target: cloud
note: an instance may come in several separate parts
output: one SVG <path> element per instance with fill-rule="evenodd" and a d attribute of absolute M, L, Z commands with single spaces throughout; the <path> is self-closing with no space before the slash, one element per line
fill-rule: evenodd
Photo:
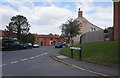
<path fill-rule="evenodd" d="M 12 5 L 10 2 L 11 5 L 15 7 L 15 5 L 17 8 L 17 10 L 12 8 L 12 7 L 8 5 L 9 6 L 5 6 L 3 5 L 1 6 L 7 9 L 1 10 L 3 12 L 0 12 L 0 13 L 2 16 L 3 17 L 7 17 L 4 19 L 2 19 L 2 24 L 3 22 L 2 26 L 4 26 L 3 29 L 4 29 L 6 24 L 8 24 L 11 17 L 15 15 L 18 15 L 19 14 L 24 16 L 27 17 L 28 20 L 31 26 L 31 30 L 30 31 L 35 33 L 36 30 L 36 33 L 48 33 L 49 35 L 49 32 L 53 33 L 60 34 L 60 31 L 59 26 L 63 23 L 69 18 L 67 17 L 72 17 L 73 15 L 72 11 L 68 10 L 67 8 L 63 8 L 57 7 L 51 3 L 50 2 L 51 6 L 48 7 L 44 6 L 34 6 L 34 4 L 33 3 L 26 2 L 20 3 L 20 2 L 16 4 L 12 3 Z M 29 5 L 32 5 L 32 7 L 29 7 Z M 20 5 L 22 6 L 17 6 L 18 5 Z M 27 5 L 25 4 L 27 3 Z"/>
<path fill-rule="evenodd" d="M 59 27 L 61 24 L 66 22 L 68 18 L 73 18 L 77 17 L 77 11 L 80 7 L 83 12 L 83 16 L 89 21 L 94 24 L 102 28 L 103 28 L 114 25 L 113 24 L 113 6 L 104 7 L 100 6 L 94 6 L 93 4 L 94 0 L 90 0 L 90 2 L 75 2 L 76 12 L 75 10 L 73 11 L 69 9 L 70 7 L 70 5 L 66 5 L 63 7 L 62 8 L 54 5 L 54 3 L 50 2 L 43 2 L 43 4 L 38 6 L 35 6 L 35 3 L 31 2 L 9 2 L 10 5 L 1 5 L 0 12 L 0 18 L 2 18 L 2 23 L 1 21 L 0 26 L 4 26 L 0 28 L 1 29 L 5 29 L 5 25 L 7 25 L 10 21 L 10 19 L 11 17 L 19 14 L 24 16 L 27 17 L 28 20 L 31 26 L 31 28 L 30 32 L 42 34 L 47 34 L 51 33 L 55 34 L 59 34 L 61 33 L 61 29 L 60 31 Z M 49 5 L 49 6 L 46 5 L 50 4 Z M 38 3 L 37 1 L 36 3 Z"/>
<path fill-rule="evenodd" d="M 32 27 L 32 29 L 36 29 L 34 28 L 34 24 L 36 28 L 39 27 L 37 28 L 41 29 L 36 32 L 43 33 L 44 31 L 44 33 L 48 32 L 47 33 L 51 32 L 54 33 L 60 33 L 60 31 L 59 26 L 63 23 L 69 18 L 67 17 L 71 17 L 72 16 L 72 12 L 67 9 L 63 8 L 55 7 L 56 6 L 52 6 L 48 7 L 36 7 L 34 8 L 35 12 L 34 11 L 33 16 L 32 14 L 30 20 Z"/>
<path fill-rule="evenodd" d="M 71 11 L 69 11 L 68 9 L 60 8 L 59 7 L 51 6 L 51 7 L 38 7 L 38 8 L 35 8 L 35 14 L 36 14 L 36 18 L 34 17 L 35 19 L 38 19 L 38 21 L 32 21 L 39 24 L 39 25 L 43 25 L 44 24 L 45 25 L 45 24 L 51 24 L 54 25 L 55 23 L 59 23 L 60 21 L 65 20 L 67 17 L 72 16 L 72 14 Z M 39 22 L 38 21 L 39 21 Z"/>
<path fill-rule="evenodd" d="M 107 7 L 98 6 L 94 6 L 92 2 L 84 2 L 86 3 L 82 2 L 84 3 L 75 3 L 76 7 L 81 8 L 81 9 L 83 12 L 83 16 L 87 19 L 89 19 L 87 20 L 91 22 L 91 23 L 96 25 L 97 26 L 102 28 L 111 27 L 113 26 L 113 6 L 107 6 L 109 7 L 105 6 Z"/>
<path fill-rule="evenodd" d="M 1 20 L 0 25 L 0 29 L 5 29 L 5 26 L 10 22 L 10 18 L 17 13 L 15 10 L 8 5 L 6 6 L 2 5 L 0 8 L 0 16 Z"/>

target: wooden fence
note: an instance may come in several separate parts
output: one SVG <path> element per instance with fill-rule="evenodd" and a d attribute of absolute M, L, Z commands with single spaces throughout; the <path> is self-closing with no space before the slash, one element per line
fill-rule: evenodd
<path fill-rule="evenodd" d="M 82 40 L 79 42 L 83 43 L 90 42 L 95 42 L 104 41 L 104 37 L 106 34 L 105 35 L 104 30 L 98 30 L 100 31 L 89 32 L 83 35 L 82 35 L 80 40 Z M 114 33 L 113 30 L 115 29 L 111 28 L 108 28 L 108 33 L 107 34 L 109 37 L 111 42 L 112 40 L 113 42 L 113 39 L 114 35 L 113 37 Z"/>

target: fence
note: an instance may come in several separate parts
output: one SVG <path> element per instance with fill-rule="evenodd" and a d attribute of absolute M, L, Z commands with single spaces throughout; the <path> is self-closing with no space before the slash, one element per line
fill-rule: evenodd
<path fill-rule="evenodd" d="M 100 31 L 89 32 L 81 36 L 81 40 L 80 38 L 81 42 L 80 40 L 81 43 L 92 42 L 104 41 L 104 37 L 106 34 L 105 35 L 104 30 L 98 30 Z M 113 41 L 114 34 L 113 30 L 115 29 L 112 28 L 108 28 L 108 35 L 107 33 L 108 37 L 109 35 L 110 41 Z"/>

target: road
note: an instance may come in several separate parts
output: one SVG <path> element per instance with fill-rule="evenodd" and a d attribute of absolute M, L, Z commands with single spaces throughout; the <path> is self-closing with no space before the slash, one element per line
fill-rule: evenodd
<path fill-rule="evenodd" d="M 95 76 L 97 75 L 86 71 L 80 70 L 77 69 L 63 64 L 56 61 L 49 57 L 49 55 L 53 52 L 57 52 L 61 49 L 57 48 L 57 49 L 53 47 L 47 47 L 43 46 L 39 48 L 28 49 L 12 51 L 4 51 L 2 55 L 2 65 L 1 64 L 0 66 L 2 66 L 2 74 L 4 76 Z"/>

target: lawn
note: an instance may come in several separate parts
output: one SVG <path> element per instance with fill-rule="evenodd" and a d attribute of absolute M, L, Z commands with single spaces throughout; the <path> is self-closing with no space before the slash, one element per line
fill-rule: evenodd
<path fill-rule="evenodd" d="M 119 59 L 118 56 L 118 48 L 120 48 L 120 46 L 117 45 L 120 44 L 120 40 L 119 42 L 117 41 L 107 41 L 105 42 L 100 42 L 86 43 L 74 46 L 77 47 L 82 47 L 82 60 L 93 62 L 104 64 L 113 66 L 117 66 L 118 68 L 118 62 L 119 64 L 118 59 Z M 71 54 L 70 47 L 68 47 L 63 49 L 59 52 L 61 52 L 66 55 L 70 56 Z M 74 58 L 77 58 L 78 60 L 79 56 L 79 51 L 78 50 L 74 50 L 74 55 L 73 53 Z"/>

